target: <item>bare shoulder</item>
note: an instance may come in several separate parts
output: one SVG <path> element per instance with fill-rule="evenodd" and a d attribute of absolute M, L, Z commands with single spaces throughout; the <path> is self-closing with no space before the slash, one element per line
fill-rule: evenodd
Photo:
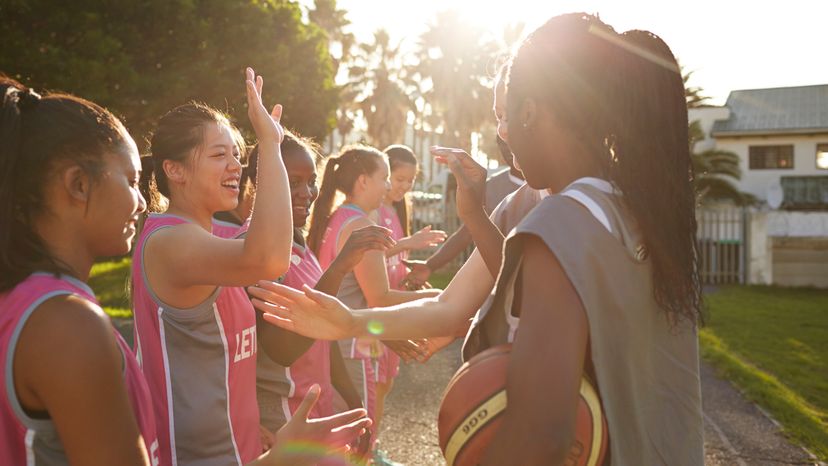
<path fill-rule="evenodd" d="M 96 383 L 110 383 L 119 376 L 122 366 L 122 357 L 116 343 L 113 329 L 108 317 L 97 305 L 79 296 L 66 294 L 54 297 L 41 304 L 31 315 L 22 329 L 15 349 L 14 362 L 15 385 L 19 396 L 24 405 L 33 409 L 44 409 L 55 390 L 71 391 L 76 386 L 86 387 Z"/>
<path fill-rule="evenodd" d="M 113 329 L 109 318 L 97 304 L 75 295 L 67 294 L 54 297 L 41 304 L 30 316 L 20 335 L 19 348 L 23 350 L 28 342 L 36 343 L 37 352 L 48 355 L 48 359 L 72 359 L 95 355 L 112 348 L 113 338 Z"/>
<path fill-rule="evenodd" d="M 355 230 L 369 226 L 376 225 L 376 223 L 366 216 L 358 217 L 344 225 L 340 233 L 340 239 L 345 239 Z"/>

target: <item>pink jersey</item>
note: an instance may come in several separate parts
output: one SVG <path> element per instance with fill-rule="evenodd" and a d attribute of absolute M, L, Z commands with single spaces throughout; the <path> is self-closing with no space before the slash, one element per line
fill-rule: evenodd
<path fill-rule="evenodd" d="M 99 305 L 88 285 L 74 278 L 65 276 L 58 277 L 45 273 L 34 273 L 11 290 L 0 294 L 0 373 L 4 388 L 0 394 L 0 447 L 0 464 L 6 465 L 39 464 L 69 464 L 52 419 L 35 419 L 26 414 L 16 395 L 11 364 L 19 336 L 29 317 L 45 301 L 58 295 L 74 295 Z M 119 349 L 123 355 L 124 366 L 123 375 L 128 394 L 139 429 L 153 464 L 158 464 L 159 448 L 149 390 L 136 360 L 127 344 L 113 327 Z"/>
<path fill-rule="evenodd" d="M 323 269 L 327 269 L 336 257 L 341 240 L 340 235 L 343 228 L 353 221 L 368 216 L 365 212 L 355 205 L 349 204 L 343 204 L 331 216 L 319 249 L 319 261 Z M 343 279 L 337 296 L 343 303 L 353 309 L 362 309 L 367 307 L 367 302 L 354 273 L 350 271 Z M 373 339 L 349 339 L 339 341 L 341 351 L 344 358 L 372 358 L 377 356 L 377 346 Z"/>
<path fill-rule="evenodd" d="M 408 274 L 408 270 L 403 261 L 408 258 L 408 251 L 403 251 L 398 254 L 386 259 L 386 265 L 389 282 L 391 288 L 397 290 L 404 290 L 402 283 Z M 391 236 L 396 242 L 404 237 L 403 227 L 395 209 L 384 204 L 378 209 L 378 224 L 391 230 Z"/>
<path fill-rule="evenodd" d="M 249 220 L 240 225 L 234 223 L 216 219 L 212 219 L 212 235 L 224 238 L 234 238 L 247 231 L 249 224 Z"/>
<path fill-rule="evenodd" d="M 257 386 L 262 422 L 269 429 L 276 430 L 292 417 L 313 384 L 319 384 L 322 389 L 319 400 L 310 413 L 312 418 L 329 416 L 333 414 L 333 388 L 330 376 L 330 342 L 318 340 L 289 367 L 281 366 L 263 354 L 258 358 Z M 323 273 L 320 265 L 312 251 L 294 242 L 291 253 L 291 264 L 289 269 L 279 282 L 296 289 L 301 289 L 305 284 L 311 287 L 316 285 Z"/>
<path fill-rule="evenodd" d="M 208 299 L 193 308 L 179 309 L 162 302 L 151 288 L 144 271 L 143 257 L 146 240 L 158 230 L 188 223 L 187 219 L 167 214 L 153 214 L 148 217 L 136 246 L 132 269 L 133 304 L 135 319 L 136 351 L 152 395 L 160 445 L 161 465 L 212 464 L 246 464 L 262 454 L 255 386 L 257 349 L 255 312 L 243 287 L 218 287 Z"/>

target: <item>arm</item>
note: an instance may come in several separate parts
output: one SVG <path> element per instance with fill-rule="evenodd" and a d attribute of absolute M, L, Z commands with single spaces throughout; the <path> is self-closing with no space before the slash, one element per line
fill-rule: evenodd
<path fill-rule="evenodd" d="M 332 295 L 336 294 L 345 275 L 353 269 L 354 265 L 360 261 L 367 250 L 383 250 L 393 245 L 389 230 L 378 226 L 370 226 L 355 231 L 351 234 L 339 254 L 320 278 L 315 287 L 316 290 Z M 259 340 L 267 356 L 282 366 L 289 367 L 308 350 L 315 340 L 265 323 L 260 313 L 257 313 L 257 331 Z"/>
<path fill-rule="evenodd" d="M 396 245 L 386 251 L 386 257 L 392 257 L 404 251 L 424 249 L 431 247 L 436 246 L 445 241 L 447 235 L 444 231 L 438 230 L 432 230 L 430 225 L 409 236 L 398 240 Z"/>
<path fill-rule="evenodd" d="M 64 295 L 52 298 L 39 306 L 23 327 L 14 355 L 14 372 L 15 388 L 22 405 L 31 411 L 47 411 L 55 425 L 70 464 L 99 465 L 149 465 L 150 461 L 129 401 L 122 374 L 123 358 L 106 315 L 96 306 L 77 297 Z"/>
<path fill-rule="evenodd" d="M 434 296 L 440 291 L 431 290 L 411 291 L 398 291 L 390 288 L 385 261 L 384 251 L 366 251 L 363 258 L 354 268 L 354 273 L 369 306 L 387 306 L 422 298 Z M 374 225 L 368 218 L 361 218 L 350 222 L 340 233 L 339 244 L 345 243 L 355 229 Z"/>
<path fill-rule="evenodd" d="M 309 289 L 299 291 L 270 282 L 261 282 L 256 286 L 249 288 L 255 306 L 266 313 L 264 317 L 269 323 L 316 338 L 333 340 L 359 336 L 374 336 L 370 330 L 382 329 L 382 338 L 394 340 L 412 339 L 451 335 L 459 329 L 468 326 L 468 321 L 483 303 L 494 285 L 494 281 L 478 252 L 474 252 L 445 290 L 436 297 L 418 300 L 385 308 L 351 311 L 335 298 Z"/>
<path fill-rule="evenodd" d="M 195 224 L 187 224 L 161 230 L 149 239 L 146 251 L 147 267 L 152 269 L 152 275 L 178 289 L 201 285 L 222 286 L 243 286 L 264 277 L 274 277 L 282 275 L 288 268 L 292 235 L 290 194 L 286 171 L 281 156 L 279 145 L 283 137 L 283 130 L 279 122 L 282 111 L 279 105 L 274 108 L 273 115 L 269 115 L 262 104 L 261 95 L 262 81 L 260 76 L 254 81 L 253 70 L 247 69 L 247 83 L 248 113 L 258 139 L 259 148 L 258 189 L 250 224 L 245 240 L 218 239 Z"/>
<path fill-rule="evenodd" d="M 363 403 L 348 374 L 337 342 L 333 341 L 330 345 L 330 373 L 332 385 L 342 397 L 349 409 L 363 408 Z"/>
<path fill-rule="evenodd" d="M 427 259 L 426 264 L 430 271 L 434 271 L 439 270 L 458 256 L 472 244 L 472 238 L 465 226 L 461 225 L 432 256 Z"/>
<path fill-rule="evenodd" d="M 473 239 L 493 277 L 497 277 L 501 263 L 501 253 L 504 237 L 497 227 L 489 218 L 485 209 L 486 169 L 476 162 L 464 151 L 460 149 L 433 147 L 431 151 L 437 161 L 448 165 L 457 180 L 457 212 Z"/>
<path fill-rule="evenodd" d="M 588 340 L 588 323 L 586 313 L 580 298 L 555 256 L 537 236 L 526 236 L 524 258 L 516 291 L 521 321 L 511 353 L 507 379 L 508 406 L 505 411 L 502 425 L 488 449 L 484 465 L 510 464 L 563 464 L 574 436 L 578 398 Z"/>

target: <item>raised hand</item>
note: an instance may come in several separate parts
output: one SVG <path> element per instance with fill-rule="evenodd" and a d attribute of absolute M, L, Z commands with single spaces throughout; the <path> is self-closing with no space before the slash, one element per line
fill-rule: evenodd
<path fill-rule="evenodd" d="M 248 109 L 248 115 L 257 137 L 260 143 L 270 141 L 280 144 L 284 136 L 284 130 L 281 125 L 280 121 L 282 114 L 282 106 L 278 104 L 274 106 L 272 112 L 268 113 L 263 103 L 262 99 L 263 79 L 261 76 L 257 76 L 252 68 L 248 67 L 246 70 L 246 85 Z"/>
<path fill-rule="evenodd" d="M 444 231 L 438 230 L 432 230 L 430 225 L 418 231 L 409 237 L 406 242 L 407 248 L 413 250 L 425 249 L 431 247 L 436 246 L 446 241 L 447 235 Z"/>
<path fill-rule="evenodd" d="M 386 250 L 394 246 L 395 242 L 391 236 L 391 230 L 375 225 L 365 227 L 355 230 L 352 232 L 332 264 L 331 267 L 336 267 L 343 272 L 350 272 L 362 259 L 365 252 L 372 250 Z"/>
<path fill-rule="evenodd" d="M 448 166 L 457 181 L 457 214 L 464 221 L 477 215 L 485 214 L 484 206 L 485 200 L 486 169 L 475 161 L 466 152 L 461 149 L 433 146 L 430 150 L 436 161 Z"/>
<path fill-rule="evenodd" d="M 292 417 L 276 434 L 275 450 L 276 464 L 313 464 L 337 452 L 346 452 L 350 450 L 350 444 L 363 435 L 371 423 L 365 409 L 356 409 L 324 418 L 308 419 L 309 413 L 319 398 L 320 390 L 319 385 L 314 385 L 308 392 L 303 401 Z"/>
<path fill-rule="evenodd" d="M 338 340 L 356 336 L 355 320 L 349 308 L 336 298 L 304 286 L 302 291 L 268 281 L 261 281 L 255 286 L 248 287 L 248 292 L 252 297 L 251 301 L 256 308 L 264 312 L 263 319 L 269 323 L 310 338 L 326 340 Z"/>

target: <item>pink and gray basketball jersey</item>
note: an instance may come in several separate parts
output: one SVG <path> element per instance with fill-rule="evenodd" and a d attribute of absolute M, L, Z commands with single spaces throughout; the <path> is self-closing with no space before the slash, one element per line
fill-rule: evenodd
<path fill-rule="evenodd" d="M 408 258 L 408 251 L 403 251 L 398 254 L 391 257 L 386 258 L 386 266 L 389 283 L 391 288 L 397 290 L 404 290 L 402 283 L 408 274 L 408 270 L 403 261 Z M 391 230 L 391 236 L 396 242 L 404 237 L 404 231 L 397 213 L 394 208 L 383 204 L 378 210 L 378 222 L 380 226 L 387 228 Z"/>
<path fill-rule="evenodd" d="M 187 223 L 187 219 L 167 214 L 153 214 L 148 217 L 135 249 L 132 272 L 133 305 L 135 318 L 136 351 L 152 395 L 161 452 L 161 465 L 243 465 L 258 457 L 262 451 L 259 430 L 259 415 L 256 400 L 256 369 L 257 347 L 255 311 L 242 287 L 218 287 L 208 299 L 193 308 L 185 309 L 176 308 L 161 301 L 149 285 L 144 268 L 144 245 L 156 231 Z"/>
<path fill-rule="evenodd" d="M 98 305 L 91 289 L 84 283 L 74 278 L 65 276 L 58 277 L 45 273 L 34 273 L 11 290 L 0 294 L 0 374 L 4 387 L 0 397 L 0 465 L 67 465 L 68 461 L 56 428 L 51 419 L 33 418 L 25 412 L 16 395 L 12 367 L 16 345 L 26 322 L 42 303 L 53 297 L 63 295 L 74 295 Z M 158 464 L 159 447 L 149 390 L 136 360 L 127 344 L 113 327 L 118 346 L 123 356 L 123 373 L 125 384 L 136 421 L 153 465 Z"/>
<path fill-rule="evenodd" d="M 319 384 L 321 389 L 320 397 L 309 416 L 313 418 L 333 415 L 333 387 L 330 376 L 330 342 L 318 340 L 289 367 L 280 366 L 261 351 L 257 363 L 257 392 L 262 425 L 274 432 L 288 421 L 298 408 L 310 388 L 314 384 Z M 312 251 L 294 241 L 291 253 L 291 265 L 279 282 L 296 289 L 300 289 L 306 284 L 311 287 L 315 286 L 323 274 L 321 267 Z"/>
<path fill-rule="evenodd" d="M 319 262 L 323 269 L 327 269 L 335 258 L 339 249 L 340 235 L 343 228 L 353 221 L 368 215 L 358 207 L 351 204 L 343 204 L 331 216 L 319 249 Z M 367 307 L 367 301 L 352 270 L 343 279 L 336 297 L 352 309 L 362 309 Z M 344 358 L 372 358 L 372 348 L 376 347 L 372 340 L 353 339 L 339 340 L 340 349 Z"/>

